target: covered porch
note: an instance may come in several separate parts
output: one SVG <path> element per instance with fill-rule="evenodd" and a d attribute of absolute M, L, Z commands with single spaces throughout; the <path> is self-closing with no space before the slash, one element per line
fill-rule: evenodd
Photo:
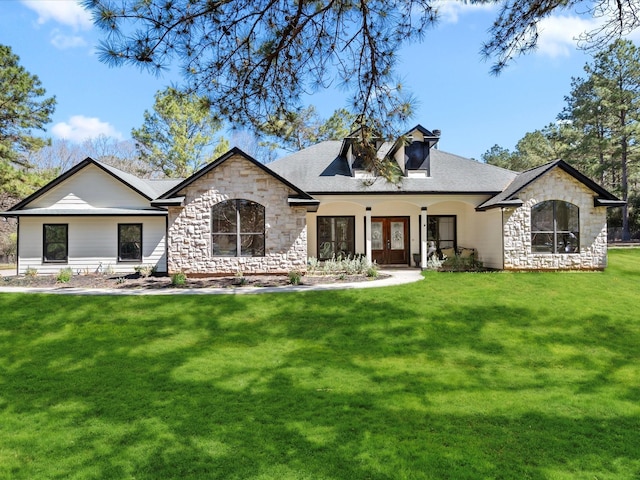
<path fill-rule="evenodd" d="M 379 265 L 414 266 L 414 259 L 418 259 L 420 268 L 426 268 L 428 255 L 434 250 L 457 249 L 462 247 L 476 249 L 479 258 L 487 267 L 502 268 L 502 220 L 500 211 L 478 212 L 474 208 L 487 197 L 477 195 L 444 195 L 434 196 L 406 195 L 399 199 L 397 195 L 383 195 L 355 198 L 349 195 L 335 196 L 316 196 L 321 203 L 317 212 L 307 214 L 308 242 L 308 256 L 323 260 L 341 256 L 364 255 L 370 261 Z"/>

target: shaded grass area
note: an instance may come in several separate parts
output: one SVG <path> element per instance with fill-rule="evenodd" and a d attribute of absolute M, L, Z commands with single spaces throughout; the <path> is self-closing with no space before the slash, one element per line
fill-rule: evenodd
<path fill-rule="evenodd" d="M 383 289 L 275 294 L 255 296 L 101 297 L 0 294 L 0 478 L 34 478 L 407 479 L 527 478 L 532 479 L 638 479 L 640 468 L 640 250 L 611 250 L 609 269 L 600 273 L 427 273 L 424 282 Z"/>

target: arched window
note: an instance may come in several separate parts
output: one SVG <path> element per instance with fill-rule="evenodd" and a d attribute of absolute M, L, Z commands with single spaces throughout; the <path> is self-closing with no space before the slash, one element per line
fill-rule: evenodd
<path fill-rule="evenodd" d="M 579 208 L 571 203 L 559 200 L 551 200 L 539 203 L 532 207 L 531 222 L 532 248 L 533 253 L 579 253 Z"/>
<path fill-rule="evenodd" d="M 241 199 L 233 199 L 216 204 L 212 209 L 212 234 L 213 256 L 265 256 L 265 211 L 264 206 L 252 201 Z"/>

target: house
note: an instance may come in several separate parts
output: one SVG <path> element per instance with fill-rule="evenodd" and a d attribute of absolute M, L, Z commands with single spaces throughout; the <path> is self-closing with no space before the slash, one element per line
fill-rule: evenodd
<path fill-rule="evenodd" d="M 402 175 L 401 182 L 391 183 L 364 170 L 354 137 L 320 143 L 265 166 L 235 147 L 185 180 L 144 180 L 88 158 L 2 214 L 19 219 L 18 274 L 24 274 L 30 267 L 41 273 L 56 273 L 61 267 L 84 272 L 106 271 L 131 272 L 139 265 L 151 265 L 159 272 L 184 272 L 191 275 L 285 273 L 294 269 L 305 270 L 309 258 L 327 259 L 340 255 L 363 255 L 379 264 L 426 266 L 430 253 L 454 255 L 462 250 L 473 251 L 486 267 L 501 269 L 604 269 L 607 261 L 606 209 L 624 203 L 560 159 L 520 174 L 438 150 L 439 133 L 418 125 L 396 142 L 379 142 L 378 155 L 395 160 Z"/>

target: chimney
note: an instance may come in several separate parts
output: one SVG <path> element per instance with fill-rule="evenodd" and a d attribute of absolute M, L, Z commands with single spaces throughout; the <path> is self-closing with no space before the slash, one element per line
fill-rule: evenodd
<path fill-rule="evenodd" d="M 438 138 L 434 144 L 433 147 L 434 149 L 438 149 L 438 141 L 441 135 L 441 130 L 439 129 L 434 129 L 433 132 L 434 136 Z"/>

